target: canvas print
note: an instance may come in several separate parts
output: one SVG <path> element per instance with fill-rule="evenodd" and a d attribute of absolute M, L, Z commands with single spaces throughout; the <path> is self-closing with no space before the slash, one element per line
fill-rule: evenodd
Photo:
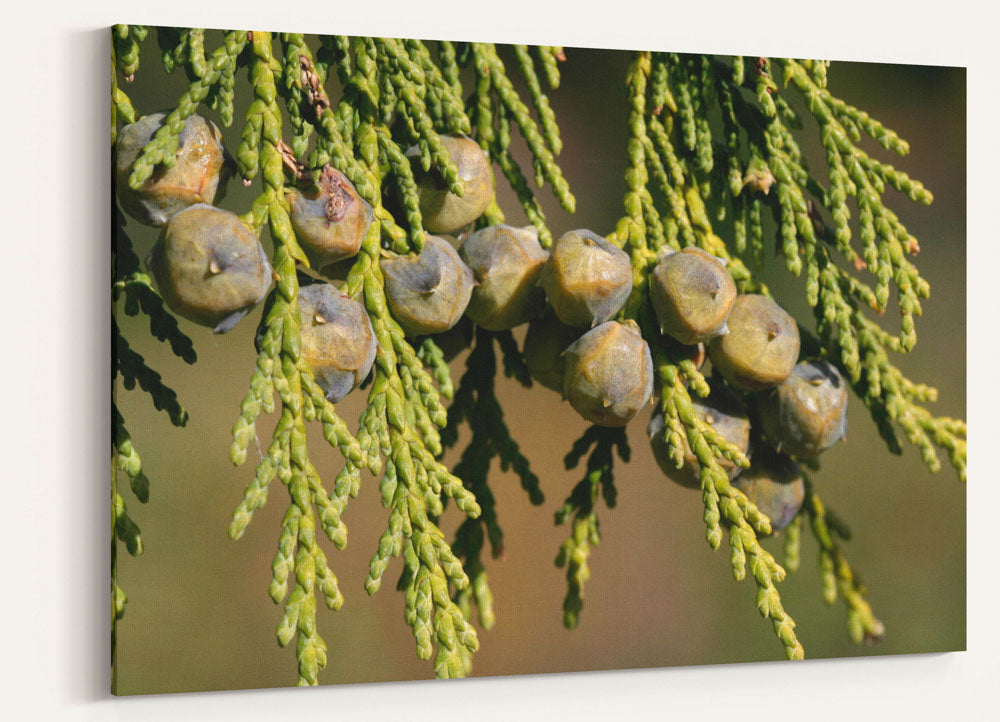
<path fill-rule="evenodd" d="M 111 32 L 112 308 L 112 681 L 115 694 L 131 694 L 595 670 L 965 649 L 965 71 L 961 68 L 472 42 L 118 25 Z"/>

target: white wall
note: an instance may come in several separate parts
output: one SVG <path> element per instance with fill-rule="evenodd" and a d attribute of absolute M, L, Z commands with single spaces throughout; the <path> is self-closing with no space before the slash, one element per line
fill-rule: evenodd
<path fill-rule="evenodd" d="M 989 270 L 998 263 L 997 178 L 1000 82 L 994 60 L 996 21 L 972 1 L 891 3 L 870 1 L 689 3 L 667 14 L 667 2 L 577 2 L 560 11 L 529 0 L 502 0 L 503 16 L 488 17 L 477 3 L 399 2 L 282 2 L 252 9 L 237 0 L 172 0 L 158 8 L 103 1 L 79 3 L 21 2 L 4 9 L 1 88 L 3 232 L 2 394 L 5 501 L 0 527 L 2 559 L 0 709 L 22 713 L 10 719 L 273 719 L 291 711 L 353 718 L 422 718 L 476 708 L 475 718 L 687 719 L 706 707 L 718 714 L 879 717 L 952 718 L 961 710 L 981 719 L 995 693 L 1000 643 L 995 602 L 1000 591 L 992 549 L 996 519 L 990 447 L 995 447 L 997 390 L 996 283 Z M 120 21 L 214 27 L 239 27 L 621 47 L 725 52 L 762 51 L 780 55 L 969 66 L 969 328 L 984 331 L 970 340 L 972 454 L 969 496 L 969 652 L 956 654 L 534 677 L 442 684 L 428 683 L 112 699 L 106 692 L 106 468 L 109 322 L 106 201 L 107 25 Z"/>

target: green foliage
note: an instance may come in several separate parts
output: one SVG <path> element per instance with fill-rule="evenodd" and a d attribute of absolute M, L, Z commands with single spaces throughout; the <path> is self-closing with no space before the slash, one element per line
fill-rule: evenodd
<path fill-rule="evenodd" d="M 513 61 L 528 93 L 522 99 L 493 44 L 230 31 L 209 51 L 213 34 L 197 29 L 157 28 L 160 59 L 167 73 L 182 69 L 190 81 L 135 164 L 129 184 L 137 189 L 160 167 L 172 165 L 184 120 L 207 105 L 225 126 L 233 124 L 236 77 L 245 68 L 254 95 L 243 119 L 235 162 L 243 183 L 259 190 L 243 221 L 272 238 L 276 283 L 260 322 L 257 359 L 232 434 L 231 461 L 242 465 L 262 414 L 278 414 L 275 430 L 234 513 L 228 533 L 238 540 L 278 478 L 288 493 L 268 594 L 285 609 L 276 633 L 282 647 L 295 641 L 299 685 L 318 683 L 327 647 L 316 628 L 317 595 L 334 611 L 344 600 L 316 533 L 317 524 L 338 550 L 348 543 L 343 515 L 366 470 L 377 477 L 387 519 L 364 586 L 374 595 L 394 557 L 403 561 L 398 585 L 419 658 L 432 659 L 438 677 L 466 676 L 479 642 L 472 620 L 474 606 L 483 630 L 496 622 L 483 554 L 487 540 L 493 557 L 503 554 L 503 532 L 488 478 L 493 460 L 516 473 L 534 505 L 543 502 L 540 482 L 509 432 L 495 390 L 498 348 L 506 375 L 532 386 L 513 335 L 478 330 L 457 391 L 438 339 L 408 339 L 387 308 L 380 257 L 419 251 L 426 238 L 412 160 L 460 196 L 464 185 L 440 135 L 471 134 L 509 183 L 545 248 L 553 239 L 535 190 L 547 185 L 564 210 L 573 211 L 576 203 L 556 160 L 563 142 L 543 85 L 558 88 L 562 48 L 513 46 Z M 852 639 L 876 639 L 882 631 L 836 539 L 848 536 L 809 485 L 805 508 L 786 530 L 784 568 L 758 541 L 772 532 L 770 522 L 730 481 L 720 459 L 745 468 L 749 460 L 694 413 L 691 394 L 707 397 L 710 387 L 692 359 L 660 334 L 648 300 L 648 277 L 660 249 L 696 246 L 724 260 L 740 292 L 770 293 L 757 277 L 765 260 L 764 211 L 768 208 L 777 225 L 778 252 L 789 272 L 805 276 L 805 296 L 815 316 L 816 337 L 803 330 L 807 351 L 835 363 L 865 403 L 892 452 L 900 453 L 900 429 L 934 471 L 942 448 L 965 479 L 965 423 L 930 414 L 936 390 L 905 378 L 888 354 L 910 352 L 916 341 L 914 321 L 929 290 L 910 259 L 920 246 L 882 199 L 887 186 L 922 204 L 932 199 L 923 185 L 858 147 L 865 134 L 900 155 L 909 148 L 896 134 L 826 90 L 827 62 L 636 52 L 626 77 L 629 108 L 623 217 L 608 238 L 628 253 L 633 273 L 632 294 L 618 318 L 636 320 L 650 346 L 670 457 L 681 467 L 685 441 L 699 462 L 707 542 L 716 550 L 727 537 L 733 577 L 754 579 L 757 606 L 791 660 L 805 655 L 775 585 L 797 568 L 803 518 L 816 536 L 827 599 L 844 599 Z M 298 272 L 310 266 L 291 226 L 285 190 L 328 165 L 345 174 L 375 215 L 341 290 L 366 306 L 379 345 L 356 434 L 327 399 L 301 355 Z M 589 453 L 584 476 L 555 516 L 572 528 L 555 561 L 568 571 L 563 623 L 574 628 L 582 611 L 589 556 L 600 540 L 596 501 L 614 507 L 613 453 L 627 463 L 630 454 L 623 429 L 589 428 L 565 459 L 571 470 Z M 190 364 L 195 351 L 138 263 L 117 210 L 114 291 L 129 315 L 146 314 L 152 335 Z M 119 540 L 132 555 L 142 552 L 141 537 L 118 492 L 119 469 L 143 503 L 150 488 L 121 416 L 113 409 L 113 568 Z M 112 31 L 112 134 L 138 116 L 120 82 L 137 74 L 146 28 L 118 25 Z M 187 418 L 174 393 L 113 327 L 114 371 L 129 389 L 138 384 L 177 426 Z M 820 178 L 807 168 L 794 133 L 804 124 L 792 105 L 796 92 L 818 126 L 827 166 Z M 310 460 L 305 423 L 315 421 L 345 462 L 329 487 Z M 449 498 L 465 516 L 450 545 L 437 524 Z M 452 472 L 440 460 L 445 448 L 456 445 L 463 420 L 472 434 Z M 898 334 L 890 334 L 868 315 L 884 313 L 894 293 L 901 320 Z M 530 175 L 517 164 L 510 146 L 516 126 L 532 158 Z M 113 619 L 120 618 L 126 600 L 112 573 Z M 852 245 L 849 196 L 858 209 L 860 252 Z M 505 216 L 494 200 L 476 225 L 501 223 Z M 732 223 L 730 243 L 715 231 Z"/>

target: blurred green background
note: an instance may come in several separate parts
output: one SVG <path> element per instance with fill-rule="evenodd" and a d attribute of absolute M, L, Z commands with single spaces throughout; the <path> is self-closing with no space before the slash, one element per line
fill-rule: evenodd
<path fill-rule="evenodd" d="M 560 623 L 565 576 L 552 562 L 568 528 L 553 526 L 553 514 L 582 473 L 563 469 L 562 458 L 587 425 L 555 393 L 538 386 L 529 390 L 502 378 L 497 388 L 512 433 L 540 477 L 546 502 L 532 507 L 515 477 L 494 467 L 491 479 L 506 537 L 506 558 L 486 562 L 496 604 L 497 626 L 481 636 L 472 674 L 480 676 L 784 659 L 780 645 L 754 608 L 754 584 L 733 582 L 726 549 L 713 553 L 705 543 L 700 495 L 666 481 L 651 457 L 645 433 L 649 407 L 627 427 L 634 459 L 617 467 L 618 507 L 600 510 L 603 540 L 590 557 L 592 573 L 578 630 L 568 632 Z M 187 366 L 149 336 L 145 321 L 129 318 L 114 308 L 129 343 L 176 389 L 191 418 L 186 428 L 176 430 L 140 391 L 117 390 L 117 400 L 153 485 L 147 507 L 123 491 L 130 513 L 142 529 L 146 552 L 137 560 L 120 553 L 118 579 L 130 599 L 118 632 L 118 692 L 125 694 L 284 686 L 295 683 L 294 651 L 279 648 L 273 634 L 282 612 L 266 595 L 286 493 L 278 481 L 240 542 L 227 537 L 229 519 L 252 472 L 253 450 L 246 466 L 235 470 L 228 460 L 229 434 L 254 364 L 252 341 L 259 309 L 224 337 L 180 320 L 198 350 L 198 365 Z M 843 607 L 822 602 L 814 542 L 804 530 L 801 569 L 778 587 L 809 658 L 961 650 L 966 644 L 966 490 L 949 467 L 932 476 L 910 446 L 901 457 L 890 456 L 862 404 L 851 398 L 848 441 L 826 452 L 814 480 L 823 499 L 854 529 L 846 554 L 870 588 L 870 602 L 888 630 L 885 640 L 873 647 L 855 646 L 847 638 Z M 843 62 L 830 69 L 830 89 L 845 100 L 866 110 L 911 142 L 911 155 L 890 161 L 927 185 L 936 197 L 931 207 L 918 206 L 890 190 L 887 200 L 922 244 L 917 265 L 932 287 L 914 353 L 893 359 L 912 379 L 937 385 L 941 394 L 934 413 L 966 417 L 965 208 L 965 127 L 966 75 L 964 69 Z M 555 235 L 579 226 L 608 233 L 621 213 L 625 161 L 627 52 L 569 48 L 561 88 L 550 96 L 566 145 L 559 162 L 579 202 L 575 215 L 563 214 L 546 188 L 540 195 Z M 318 611 L 319 630 L 329 646 L 329 664 L 320 681 L 333 683 L 432 678 L 432 665 L 417 660 L 401 597 L 393 588 L 400 563 L 394 561 L 381 592 L 369 598 L 362 584 L 386 520 L 375 481 L 369 477 L 344 516 L 351 535 L 342 553 L 325 544 L 347 602 L 339 612 Z M 186 86 L 183 74 L 164 75 L 152 33 L 134 84 L 126 88 L 141 114 L 169 108 Z M 791 277 L 780 263 L 770 263 L 764 276 L 780 303 L 811 328 L 801 280 Z M 312 424 L 309 439 L 312 460 L 327 483 L 340 471 L 341 459 Z M 243 72 L 237 84 L 237 122 L 225 131 L 227 148 L 235 150 L 249 87 Z M 221 206 L 243 212 L 259 189 L 234 182 Z M 815 126 L 807 116 L 803 144 L 813 168 L 823 173 Z M 128 230 L 142 258 L 155 241 L 155 231 L 130 221 Z M 365 402 L 365 393 L 353 393 L 337 409 L 353 428 Z M 498 200 L 512 223 L 526 223 L 513 195 L 501 181 Z M 461 519 L 450 505 L 441 524 L 449 536 Z M 275 418 L 262 418 L 257 435 L 266 444 Z M 464 366 L 464 353 L 451 364 L 456 382 Z M 468 436 L 444 460 L 453 466 Z M 885 159 L 888 154 L 869 141 L 864 147 Z M 780 539 L 766 542 L 780 560 Z"/>

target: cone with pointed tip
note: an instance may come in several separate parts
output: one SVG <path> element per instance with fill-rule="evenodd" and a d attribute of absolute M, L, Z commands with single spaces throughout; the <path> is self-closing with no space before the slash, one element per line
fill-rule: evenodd
<path fill-rule="evenodd" d="M 728 320 L 729 333 L 711 340 L 709 352 L 713 365 L 734 388 L 746 391 L 761 390 L 775 386 L 788 378 L 797 361 L 800 348 L 800 338 L 795 320 L 771 298 L 755 294 L 742 294 L 737 297 Z"/>
<path fill-rule="evenodd" d="M 553 244 L 549 258 L 542 271 L 539 281 L 559 320 L 570 326 L 593 327 L 606 321 L 621 309 L 628 298 L 632 288 L 632 271 L 628 254 L 602 237 L 586 229 L 578 229 L 564 234 Z"/>
<path fill-rule="evenodd" d="M 313 371 L 316 381 L 326 394 L 328 400 L 336 404 L 366 378 L 373 364 L 377 348 L 375 335 L 369 318 L 362 304 L 343 294 L 330 284 L 319 283 L 302 287 L 298 293 L 302 357 Z"/>
<path fill-rule="evenodd" d="M 728 332 L 727 321 L 737 295 L 735 284 L 722 263 L 715 257 L 696 247 L 686 247 L 682 251 L 665 254 L 653 269 L 649 281 L 650 298 L 662 332 L 687 345 L 702 343 Z"/>
<path fill-rule="evenodd" d="M 803 505 L 805 494 L 804 482 L 799 465 L 787 456 L 765 446 L 755 450 L 754 457 L 749 468 L 740 473 L 733 481 L 733 485 L 747 496 L 770 521 L 773 531 L 779 531 L 787 527 Z"/>
<path fill-rule="evenodd" d="M 812 360 L 797 364 L 791 375 L 781 384 L 763 395 L 759 401 L 760 415 L 765 434 L 780 451 L 802 459 L 815 457 L 846 435 L 848 391 L 847 383 L 835 367 L 823 360 Z"/>
<path fill-rule="evenodd" d="M 386 297 L 393 316 L 408 336 L 443 333 L 456 325 L 468 306 L 474 284 L 473 276 L 452 245 L 437 236 L 428 236 L 420 253 L 403 256 L 382 258 L 381 265 L 385 278 Z"/>
<path fill-rule="evenodd" d="M 165 113 L 155 113 L 144 117 L 120 130 L 116 143 L 115 166 L 117 195 L 125 211 L 141 223 L 159 227 L 164 225 L 179 211 L 198 203 L 213 204 L 220 184 L 226 180 L 225 154 L 221 133 L 215 124 L 196 114 L 189 116 L 179 136 L 175 163 L 170 167 L 160 166 L 138 190 L 131 188 L 128 181 L 135 163 L 146 145 L 161 126 L 165 117 Z"/>
<path fill-rule="evenodd" d="M 373 217 L 371 206 L 359 196 L 354 187 L 342 173 L 328 166 L 319 175 L 316 187 L 304 193 L 298 189 L 287 192 L 290 209 L 290 219 L 298 240 L 313 267 L 319 269 L 343 259 L 355 256 L 359 250 Z"/>
<path fill-rule="evenodd" d="M 474 321 L 485 329 L 495 331 L 508 330 L 525 322 L 540 312 L 544 305 L 544 291 L 536 285 L 549 253 L 540 247 L 536 227 L 515 228 L 502 223 L 477 230 L 459 249 L 459 255 L 471 270 L 478 284 L 474 289 L 466 313 Z"/>
<path fill-rule="evenodd" d="M 474 140 L 464 136 L 443 136 L 439 137 L 442 145 L 454 162 L 463 185 L 463 195 L 459 196 L 449 191 L 447 186 L 434 170 L 421 174 L 418 167 L 413 172 L 420 177 L 418 182 L 419 206 L 424 228 L 432 233 L 453 233 L 472 223 L 486 210 L 494 196 L 493 175 L 488 156 Z M 419 150 L 415 147 L 407 151 L 409 158 L 420 159 Z"/>
<path fill-rule="evenodd" d="M 196 204 L 174 215 L 161 233 L 147 260 L 147 264 L 167 305 L 178 314 L 198 324 L 211 327 L 217 333 L 226 333 L 255 306 L 265 298 L 272 281 L 272 271 L 265 252 L 256 235 L 234 213 L 204 204 Z"/>
<path fill-rule="evenodd" d="M 565 350 L 564 394 L 573 408 L 588 421 L 601 426 L 618 427 L 626 425 L 650 399 L 653 383 L 653 367 L 649 347 L 634 321 L 629 320 L 624 322 L 610 321 L 599 325 L 584 334 Z"/>
<path fill-rule="evenodd" d="M 750 443 L 750 424 L 746 408 L 740 398 L 722 383 L 712 380 L 710 395 L 704 399 L 692 398 L 692 406 L 697 417 L 708 424 L 727 441 L 733 444 L 744 454 L 748 454 Z M 668 478 L 682 486 L 690 488 L 700 488 L 700 466 L 697 458 L 692 451 L 685 435 L 681 434 L 681 446 L 683 450 L 683 465 L 679 469 L 670 457 L 665 435 L 665 419 L 662 411 L 658 410 L 651 418 L 647 430 L 655 460 Z M 721 456 L 717 462 L 728 473 L 730 480 L 740 473 L 741 467 Z"/>

